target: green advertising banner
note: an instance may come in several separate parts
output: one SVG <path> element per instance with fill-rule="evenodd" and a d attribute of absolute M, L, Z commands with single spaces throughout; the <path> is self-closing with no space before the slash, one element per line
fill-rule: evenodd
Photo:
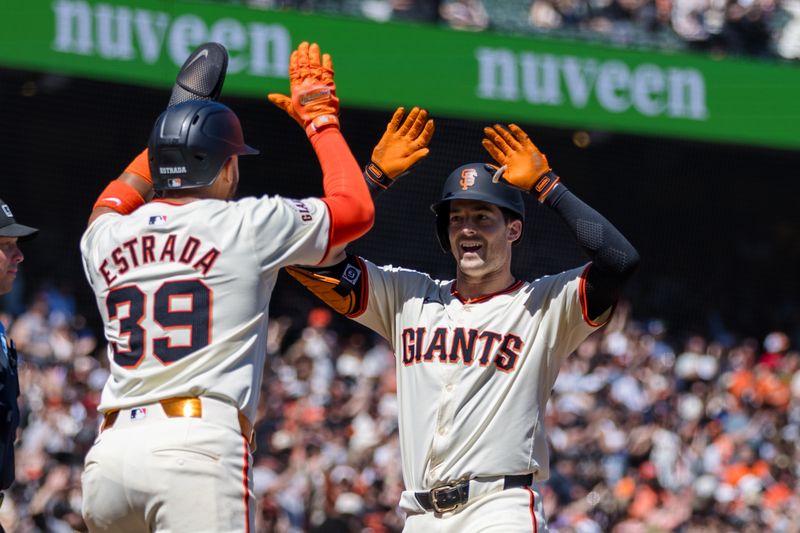
<path fill-rule="evenodd" d="M 287 69 L 290 52 L 302 40 L 316 41 L 333 56 L 339 95 L 344 105 L 377 108 L 418 105 L 427 107 L 433 115 L 477 118 L 489 121 L 516 121 L 572 128 L 591 129 L 800 149 L 800 67 L 795 65 L 714 58 L 697 55 L 649 52 L 557 40 L 453 31 L 434 27 L 255 9 L 221 3 L 156 0 L 6 0 L 0 20 L 0 66 L 47 71 L 119 82 L 170 87 L 179 66 L 197 44 L 211 40 L 225 43 L 231 56 L 225 93 L 261 97 L 272 91 L 288 91 Z"/>

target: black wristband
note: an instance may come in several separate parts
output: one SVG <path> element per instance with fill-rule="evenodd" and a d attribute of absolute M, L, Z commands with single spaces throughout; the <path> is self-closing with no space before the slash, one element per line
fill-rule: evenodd
<path fill-rule="evenodd" d="M 530 192 L 537 196 L 539 202 L 543 203 L 559 182 L 560 178 L 554 171 L 550 170 L 538 178 L 533 185 Z"/>
<path fill-rule="evenodd" d="M 394 183 L 394 179 L 390 178 L 373 160 L 365 166 L 363 174 L 372 196 L 374 198 L 379 194 L 384 191 Z"/>

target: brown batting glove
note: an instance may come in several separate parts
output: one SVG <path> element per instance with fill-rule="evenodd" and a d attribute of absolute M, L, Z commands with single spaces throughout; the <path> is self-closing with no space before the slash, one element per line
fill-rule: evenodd
<path fill-rule="evenodd" d="M 403 107 L 398 107 L 394 113 L 383 135 L 373 150 L 371 161 L 365 168 L 364 173 L 368 184 L 384 190 L 390 186 L 396 178 L 408 172 L 410 168 L 429 153 L 428 146 L 435 130 L 434 120 L 428 118 L 427 110 L 414 107 L 403 120 L 405 111 Z"/>
<path fill-rule="evenodd" d="M 336 93 L 332 60 L 329 54 L 320 55 L 319 46 L 315 43 L 303 42 L 291 53 L 289 71 L 291 97 L 280 94 L 269 94 L 267 99 L 285 111 L 303 127 L 309 137 L 324 128 L 333 126 L 338 127 L 339 102 Z"/>
<path fill-rule="evenodd" d="M 515 124 L 508 124 L 508 130 L 498 124 L 483 129 L 486 136 L 481 142 L 484 147 L 500 166 L 493 179 L 496 182 L 500 180 L 524 191 L 537 195 L 539 202 L 543 202 L 547 196 L 553 189 L 560 179 L 552 170 L 545 156 L 529 138 L 527 134 Z"/>

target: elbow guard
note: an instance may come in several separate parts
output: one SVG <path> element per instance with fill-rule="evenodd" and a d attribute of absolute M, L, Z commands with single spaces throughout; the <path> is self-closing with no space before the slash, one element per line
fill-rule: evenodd
<path fill-rule="evenodd" d="M 284 268 L 288 273 L 314 294 L 338 313 L 352 318 L 362 314 L 367 304 L 368 284 L 366 267 L 361 259 L 348 253 L 345 260 L 333 266 L 319 268 L 309 267 L 291 266 Z"/>

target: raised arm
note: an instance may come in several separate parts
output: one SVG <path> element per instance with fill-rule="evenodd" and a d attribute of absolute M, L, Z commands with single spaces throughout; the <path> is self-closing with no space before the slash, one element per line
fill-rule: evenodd
<path fill-rule="evenodd" d="M 153 195 L 152 180 L 149 169 L 148 154 L 146 148 L 128 165 L 120 176 L 108 184 L 95 203 L 88 222 L 89 226 L 97 218 L 104 214 L 113 212 L 123 214 L 129 214 L 151 199 Z"/>
<path fill-rule="evenodd" d="M 397 178 L 408 173 L 411 167 L 429 154 L 428 146 L 435 130 L 434 120 L 430 119 L 427 110 L 414 107 L 404 119 L 405 111 L 404 107 L 398 107 L 387 125 L 386 130 L 373 150 L 370 162 L 365 165 L 363 175 L 373 200 L 394 183 Z M 271 93 L 267 98 L 274 104 L 285 112 L 303 127 L 303 122 L 293 108 L 292 99 L 283 94 Z"/>
<path fill-rule="evenodd" d="M 324 202 L 328 205 L 331 220 L 330 245 L 329 250 L 321 265 L 339 261 L 346 245 L 364 234 L 371 228 L 374 221 L 374 205 L 357 163 L 339 129 L 339 100 L 336 96 L 336 90 L 332 60 L 329 54 L 320 54 L 319 46 L 315 43 L 302 42 L 291 55 L 289 71 L 291 98 L 284 95 L 271 94 L 268 99 L 287 111 L 304 129 L 318 157 L 323 173 Z"/>
<path fill-rule="evenodd" d="M 500 166 L 494 180 L 500 180 L 536 196 L 539 201 L 554 210 L 569 227 L 575 236 L 578 243 L 591 258 L 592 264 L 586 278 L 586 295 L 589 318 L 594 320 L 600 317 L 616 303 L 624 286 L 639 265 L 639 255 L 635 248 L 608 220 L 569 191 L 550 166 L 545 156 L 518 126 L 511 124 L 506 129 L 499 125 L 483 129 L 486 137 L 482 142 L 484 147 Z"/>
<path fill-rule="evenodd" d="M 428 118 L 428 111 L 414 106 L 403 121 L 404 107 L 399 107 L 395 111 L 384 133 L 372 152 L 371 160 L 364 168 L 364 177 L 372 195 L 373 199 L 393 184 L 397 178 L 408 173 L 411 167 L 429 154 L 428 146 L 435 130 L 434 120 Z"/>

